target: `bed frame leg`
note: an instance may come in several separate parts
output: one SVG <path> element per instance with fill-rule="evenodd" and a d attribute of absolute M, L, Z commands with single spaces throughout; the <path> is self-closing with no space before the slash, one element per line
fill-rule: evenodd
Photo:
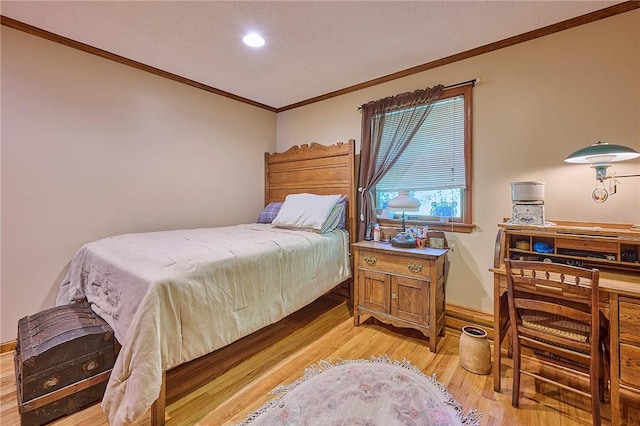
<path fill-rule="evenodd" d="M 165 424 L 166 386 L 166 371 L 162 371 L 162 383 L 159 395 L 157 399 L 153 404 L 151 408 L 151 426 L 164 426 Z"/>

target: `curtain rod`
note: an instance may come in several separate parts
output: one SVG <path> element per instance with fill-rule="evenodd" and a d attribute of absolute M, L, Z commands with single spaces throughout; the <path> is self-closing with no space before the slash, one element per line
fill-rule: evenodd
<path fill-rule="evenodd" d="M 479 77 L 473 79 L 457 83 L 445 86 L 445 89 L 447 89 L 462 86 L 470 84 L 474 86 L 475 88 L 476 83 L 480 83 L 481 82 L 481 78 Z"/>
<path fill-rule="evenodd" d="M 453 88 L 470 84 L 474 87 L 481 82 L 481 77 L 476 77 L 476 78 L 469 80 L 449 85 L 445 86 L 444 89 L 446 89 Z M 361 106 L 357 108 L 358 111 L 362 110 L 362 106 Z"/>

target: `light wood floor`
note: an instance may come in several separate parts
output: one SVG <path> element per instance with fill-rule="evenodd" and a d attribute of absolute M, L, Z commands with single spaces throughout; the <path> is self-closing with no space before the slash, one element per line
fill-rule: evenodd
<path fill-rule="evenodd" d="M 587 425 L 592 423 L 587 401 L 572 393 L 560 392 L 552 386 L 534 383 L 532 378 L 523 376 L 522 393 L 519 410 L 511 407 L 511 367 L 503 367 L 502 393 L 494 393 L 491 376 L 474 375 L 459 367 L 458 336 L 449 333 L 439 342 L 437 355 L 430 352 L 421 334 L 412 330 L 404 330 L 370 322 L 356 328 L 346 302 L 324 297 L 280 322 L 208 356 L 177 368 L 168 373 L 167 400 L 167 426 L 197 425 L 231 425 L 241 421 L 270 398 L 269 391 L 278 385 L 291 383 L 302 376 L 305 368 L 321 360 L 359 359 L 386 354 L 395 359 L 406 359 L 429 375 L 436 373 L 438 379 L 463 406 L 464 412 L 475 409 L 482 413 L 481 425 L 567 425 Z M 0 425 L 19 425 L 15 388 L 12 353 L 0 355 Z M 79 412 L 59 420 L 54 425 L 108 425 L 98 403 Z M 148 414 L 135 425 L 149 424 Z M 608 404 L 604 404 L 602 413 L 608 419 Z"/>

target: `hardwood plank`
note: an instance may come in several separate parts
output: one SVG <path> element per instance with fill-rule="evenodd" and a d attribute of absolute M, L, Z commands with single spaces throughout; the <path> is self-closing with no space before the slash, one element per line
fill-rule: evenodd
<path fill-rule="evenodd" d="M 279 322 L 212 354 L 167 372 L 167 392 L 166 425 L 171 426 L 197 424 L 202 426 L 231 425 L 239 422 L 271 398 L 269 391 L 279 385 L 292 383 L 303 375 L 305 368 L 323 359 L 331 360 L 367 358 L 385 354 L 400 360 L 405 358 L 428 375 L 436 374 L 438 379 L 462 405 L 465 412 L 476 407 L 482 414 L 481 425 L 583 425 L 590 424 L 589 401 L 572 393 L 560 391 L 553 386 L 537 383 L 530 377 L 523 376 L 521 404 L 519 410 L 511 407 L 511 383 L 512 371 L 509 358 L 503 357 L 502 382 L 502 393 L 494 393 L 492 375 L 475 375 L 459 367 L 458 336 L 449 332 L 439 341 L 437 353 L 431 353 L 426 339 L 416 330 L 400 329 L 371 320 L 358 327 L 353 327 L 353 319 L 346 302 L 324 296 L 317 301 Z M 13 365 L 13 354 L 9 352 L 0 356 L 0 425 L 19 424 Z M 58 426 L 85 424 L 104 426 L 108 425 L 99 403 L 52 423 Z M 150 418 L 149 413 L 134 425 L 149 425 Z M 602 412 L 607 424 L 610 405 L 604 403 Z"/>

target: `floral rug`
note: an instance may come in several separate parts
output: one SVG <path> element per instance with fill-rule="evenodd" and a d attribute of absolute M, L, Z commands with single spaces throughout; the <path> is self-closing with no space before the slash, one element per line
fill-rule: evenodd
<path fill-rule="evenodd" d="M 363 360 L 354 360 L 337 362 L 323 361 L 306 369 L 304 377 L 293 384 L 276 388 L 270 393 L 280 395 L 266 404 L 243 421 L 239 426 L 278 425 L 340 426 L 355 425 L 363 426 L 426 425 L 438 426 L 453 425 L 479 425 L 480 414 L 473 410 L 464 415 L 461 407 L 443 385 L 436 380 L 435 375 L 427 376 L 406 360 L 396 361 L 384 356 Z"/>

